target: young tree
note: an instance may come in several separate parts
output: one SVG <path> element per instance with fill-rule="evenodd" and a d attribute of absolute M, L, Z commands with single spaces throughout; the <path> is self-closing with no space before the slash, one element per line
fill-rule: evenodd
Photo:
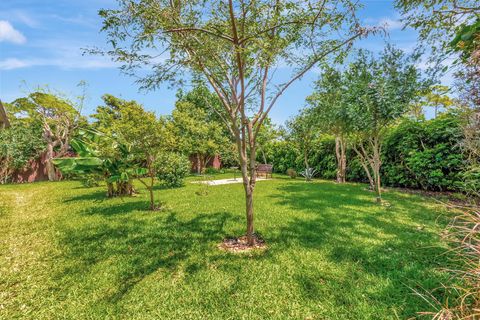
<path fill-rule="evenodd" d="M 312 169 L 309 164 L 309 157 L 313 148 L 315 139 L 319 136 L 319 132 L 315 117 L 309 109 L 304 109 L 295 117 L 290 121 L 287 122 L 288 135 L 288 139 L 299 151 L 302 155 L 305 168 L 305 177 L 308 182 L 313 177 L 309 174 Z"/>
<path fill-rule="evenodd" d="M 347 70 L 345 79 L 348 95 L 347 100 L 350 105 L 353 128 L 354 140 L 353 147 L 369 179 L 371 188 L 376 192 L 377 202 L 381 202 L 381 180 L 380 171 L 382 162 L 381 157 L 383 139 L 387 130 L 398 119 L 407 112 L 412 102 L 417 96 L 418 89 L 424 85 L 419 79 L 420 75 L 415 65 L 415 57 L 406 57 L 403 52 L 392 47 L 388 46 L 377 59 L 364 53 L 360 54 L 358 59 Z"/>
<path fill-rule="evenodd" d="M 445 111 L 449 108 L 453 106 L 454 102 L 448 95 L 450 89 L 446 86 L 440 85 L 436 85 L 429 88 L 425 96 L 425 105 L 429 107 L 433 107 L 434 111 L 434 117 L 436 118 L 441 111 Z"/>
<path fill-rule="evenodd" d="M 178 139 L 178 143 L 183 153 L 189 156 L 194 155 L 196 160 L 196 165 L 197 173 L 201 174 L 207 165 L 214 156 L 223 153 L 223 150 L 230 146 L 231 141 L 223 129 L 223 125 L 214 118 L 203 108 L 199 107 L 188 101 L 178 101 L 172 113 L 171 130 Z"/>
<path fill-rule="evenodd" d="M 356 15 L 357 2 L 349 0 L 309 0 L 305 1 L 283 0 L 200 0 L 182 1 L 160 0 L 119 0 L 119 8 L 99 11 L 104 21 L 103 30 L 107 32 L 108 41 L 113 47 L 107 53 L 123 65 L 123 70 L 130 74 L 137 74 L 137 70 L 151 66 L 153 73 L 141 78 L 139 82 L 143 88 L 152 89 L 167 81 L 179 80 L 189 71 L 199 74 L 214 90 L 222 104 L 222 110 L 219 114 L 236 141 L 246 200 L 247 236 L 249 246 L 254 244 L 253 197 L 256 181 L 256 162 L 257 136 L 268 114 L 285 91 L 294 83 L 321 61 L 340 59 L 355 39 L 366 35 L 371 31 L 361 27 Z M 275 75 L 275 68 L 288 65 L 294 72 L 286 82 L 281 83 Z"/>
<path fill-rule="evenodd" d="M 166 120 L 157 118 L 153 112 L 145 111 L 141 105 L 134 101 L 128 101 L 109 95 L 104 95 L 103 98 L 105 105 L 97 108 L 97 113 L 91 116 L 97 120 L 93 125 L 95 129 L 101 132 L 108 137 L 112 137 L 115 144 L 112 144 L 112 139 L 106 139 L 100 150 L 107 157 L 123 150 L 114 147 L 118 144 L 125 145 L 128 149 L 128 153 L 136 167 L 136 172 L 130 176 L 135 177 L 146 187 L 150 195 L 150 210 L 158 209 L 155 204 L 153 188 L 156 174 L 155 169 L 155 165 L 156 159 L 160 153 L 173 149 L 174 139 L 170 134 L 166 127 Z M 130 194 L 134 191 L 130 180 L 120 182 L 121 185 L 118 191 L 121 195 L 126 194 Z M 143 177 L 148 177 L 147 182 Z"/>
<path fill-rule="evenodd" d="M 327 67 L 319 80 L 315 84 L 315 92 L 311 96 L 307 97 L 307 101 L 315 115 L 318 126 L 335 137 L 335 154 L 337 162 L 337 183 L 346 183 L 347 157 L 347 141 L 352 125 L 352 121 L 348 103 L 344 100 L 348 93 L 346 92 L 342 77 L 342 73 L 332 68 Z"/>
<path fill-rule="evenodd" d="M 72 102 L 51 93 L 38 91 L 30 94 L 27 97 L 16 99 L 12 104 L 14 114 L 22 114 L 28 117 L 28 122 L 38 122 L 41 126 L 43 131 L 42 136 L 46 144 L 46 166 L 48 178 L 51 182 L 60 179 L 54 167 L 53 159 L 63 157 L 68 151 L 70 138 L 72 138 L 82 119 L 80 113 L 81 107 L 75 107 Z"/>

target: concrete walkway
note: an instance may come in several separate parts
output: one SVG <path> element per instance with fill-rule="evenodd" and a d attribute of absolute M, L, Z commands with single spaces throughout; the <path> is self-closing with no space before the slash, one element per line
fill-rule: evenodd
<path fill-rule="evenodd" d="M 243 183 L 243 182 L 242 178 L 238 178 L 234 179 L 233 178 L 229 179 L 212 180 L 198 181 L 194 181 L 191 183 L 198 183 L 207 184 L 211 186 L 217 185 L 221 185 L 239 183 Z M 256 181 L 257 181 L 272 180 L 270 179 L 269 179 L 257 177 Z"/>

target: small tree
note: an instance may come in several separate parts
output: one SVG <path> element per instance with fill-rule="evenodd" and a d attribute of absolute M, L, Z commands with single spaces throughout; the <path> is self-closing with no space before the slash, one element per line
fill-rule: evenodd
<path fill-rule="evenodd" d="M 382 162 L 381 157 L 383 139 L 389 127 L 407 111 L 415 98 L 419 88 L 423 85 L 419 80 L 419 73 L 415 66 L 414 57 L 406 57 L 401 51 L 388 46 L 377 60 L 365 53 L 360 54 L 359 58 L 351 65 L 346 74 L 346 85 L 349 94 L 346 101 L 350 104 L 354 139 L 353 147 L 369 179 L 371 188 L 377 192 L 377 202 L 381 202 L 381 180 L 380 171 Z"/>
<path fill-rule="evenodd" d="M 310 173 L 313 169 L 310 167 L 309 160 L 314 144 L 315 139 L 319 136 L 319 132 L 315 117 L 309 109 L 304 109 L 295 117 L 291 121 L 287 122 L 288 136 L 288 141 L 298 149 L 300 154 L 302 155 L 305 168 L 304 175 L 307 181 L 311 181 L 312 177 Z"/>
<path fill-rule="evenodd" d="M 151 89 L 159 86 L 162 82 L 179 80 L 188 71 L 198 73 L 214 90 L 222 104 L 222 110 L 219 114 L 236 142 L 243 180 L 246 201 L 247 237 L 249 246 L 254 244 L 253 197 L 256 181 L 255 166 L 258 134 L 265 120 L 277 101 L 288 88 L 321 61 L 340 59 L 355 39 L 367 35 L 368 29 L 361 28 L 356 16 L 357 2 L 348 0 L 334 1 L 327 0 L 311 1 L 275 0 L 236 1 L 230 0 L 201 0 L 181 1 L 159 0 L 121 0 L 119 8 L 100 11 L 112 50 L 108 52 L 115 60 L 123 64 L 123 70 L 131 74 L 139 74 L 135 71 L 151 65 L 153 73 L 138 80 L 143 88 Z M 290 66 L 294 71 L 291 77 L 283 84 L 275 75 L 275 68 L 285 65 Z"/>
<path fill-rule="evenodd" d="M 201 174 L 203 170 L 213 157 L 220 154 L 226 148 L 231 144 L 229 137 L 225 135 L 222 124 L 214 119 L 205 109 L 195 105 L 191 102 L 185 101 L 178 101 L 172 114 L 171 130 L 178 139 L 179 148 L 185 154 L 195 156 L 197 173 Z"/>
<path fill-rule="evenodd" d="M 75 107 L 73 103 L 63 98 L 48 92 L 39 91 L 29 94 L 27 97 L 16 99 L 12 104 L 14 114 L 20 114 L 27 117 L 26 121 L 31 123 L 36 122 L 40 124 L 42 128 L 42 136 L 46 145 L 46 166 L 48 178 L 51 182 L 59 179 L 54 166 L 53 159 L 57 157 L 63 157 L 68 152 L 70 139 L 72 138 L 82 119 L 80 113 L 81 107 Z"/>
<path fill-rule="evenodd" d="M 326 132 L 332 134 L 335 138 L 335 154 L 337 162 L 337 183 L 346 183 L 347 157 L 347 142 L 352 126 L 352 119 L 350 113 L 349 106 L 345 99 L 347 94 L 343 81 L 343 75 L 338 71 L 332 68 L 326 68 L 320 79 L 315 83 L 315 91 L 311 96 L 307 97 L 307 101 L 315 115 L 317 126 L 321 127 Z"/>
<path fill-rule="evenodd" d="M 128 101 L 117 98 L 111 95 L 104 95 L 103 98 L 105 105 L 97 108 L 97 113 L 92 116 L 97 120 L 93 125 L 95 129 L 101 132 L 107 137 L 112 137 L 114 142 L 126 146 L 132 163 L 136 166 L 135 174 L 130 176 L 135 177 L 145 186 L 150 195 L 150 209 L 155 210 L 154 194 L 153 190 L 156 174 L 155 167 L 156 159 L 160 153 L 173 149 L 174 139 L 166 127 L 166 120 L 157 118 L 153 112 L 145 111 L 141 105 L 134 101 Z M 116 148 L 116 144 L 112 144 L 112 140 L 105 139 L 99 150 L 104 156 L 109 157 L 117 152 L 122 152 L 121 149 Z M 126 191 L 121 193 L 131 194 L 132 186 L 131 181 L 127 180 L 125 188 L 120 188 Z M 146 175 L 147 180 L 143 179 Z"/>

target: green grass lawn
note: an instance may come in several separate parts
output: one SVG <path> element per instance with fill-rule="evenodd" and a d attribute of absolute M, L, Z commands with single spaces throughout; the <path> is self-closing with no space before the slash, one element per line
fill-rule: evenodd
<path fill-rule="evenodd" d="M 324 180 L 311 183 L 280 177 L 271 181 L 258 182 L 256 192 L 256 229 L 268 242 L 268 250 L 264 252 L 233 254 L 220 251 L 217 246 L 225 236 L 243 234 L 245 227 L 243 190 L 241 184 L 210 187 L 207 196 L 195 195 L 200 186 L 189 183 L 183 188 L 156 191 L 157 198 L 165 202 L 169 209 L 158 212 L 145 211 L 148 205 L 147 195 L 139 185 L 140 195 L 130 198 L 105 199 L 105 188 L 84 188 L 77 182 L 42 183 L 0 186 L 0 319 L 333 319 L 404 319 L 415 316 L 416 312 L 432 310 L 431 306 L 413 293 L 413 289 L 427 290 L 439 287 L 447 276 L 436 269 L 444 264 L 446 247 L 439 238 L 445 219 L 442 207 L 425 198 L 389 190 L 384 196 L 391 206 L 387 207 L 375 205 L 374 195 L 358 184 L 338 185 Z"/>

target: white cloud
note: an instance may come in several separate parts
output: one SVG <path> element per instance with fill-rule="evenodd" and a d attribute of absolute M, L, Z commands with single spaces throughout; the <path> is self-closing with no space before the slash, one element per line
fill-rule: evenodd
<path fill-rule="evenodd" d="M 85 57 L 85 59 L 77 58 L 73 58 L 69 59 L 64 58 L 44 59 L 23 59 L 11 58 L 0 60 L 0 70 L 11 70 L 23 68 L 34 67 L 57 67 L 63 69 L 93 69 L 112 68 L 116 67 L 115 63 L 107 59 L 100 58 L 96 57 Z"/>
<path fill-rule="evenodd" d="M 30 15 L 27 13 L 19 10 L 15 10 L 17 11 L 12 12 L 12 18 L 13 18 L 26 25 L 31 28 L 35 28 L 39 26 L 39 22 Z"/>
<path fill-rule="evenodd" d="M 372 27 L 382 27 L 386 30 L 389 31 L 394 30 L 398 30 L 403 28 L 403 24 L 400 19 L 400 16 L 395 15 L 397 16 L 392 17 L 374 18 L 368 17 L 363 20 L 366 25 Z"/>
<path fill-rule="evenodd" d="M 0 63 L 0 70 L 9 70 L 23 68 L 29 66 L 27 65 L 29 64 L 24 61 L 14 58 L 8 58 L 10 59 L 1 60 Z"/>
<path fill-rule="evenodd" d="M 383 27 L 388 30 L 395 30 L 400 29 L 403 27 L 403 23 L 400 20 L 388 18 L 384 18 L 379 20 L 378 25 Z"/>
<path fill-rule="evenodd" d="M 10 42 L 18 44 L 22 44 L 26 42 L 26 39 L 24 35 L 13 27 L 8 21 L 4 20 L 0 20 L 0 42 Z"/>

